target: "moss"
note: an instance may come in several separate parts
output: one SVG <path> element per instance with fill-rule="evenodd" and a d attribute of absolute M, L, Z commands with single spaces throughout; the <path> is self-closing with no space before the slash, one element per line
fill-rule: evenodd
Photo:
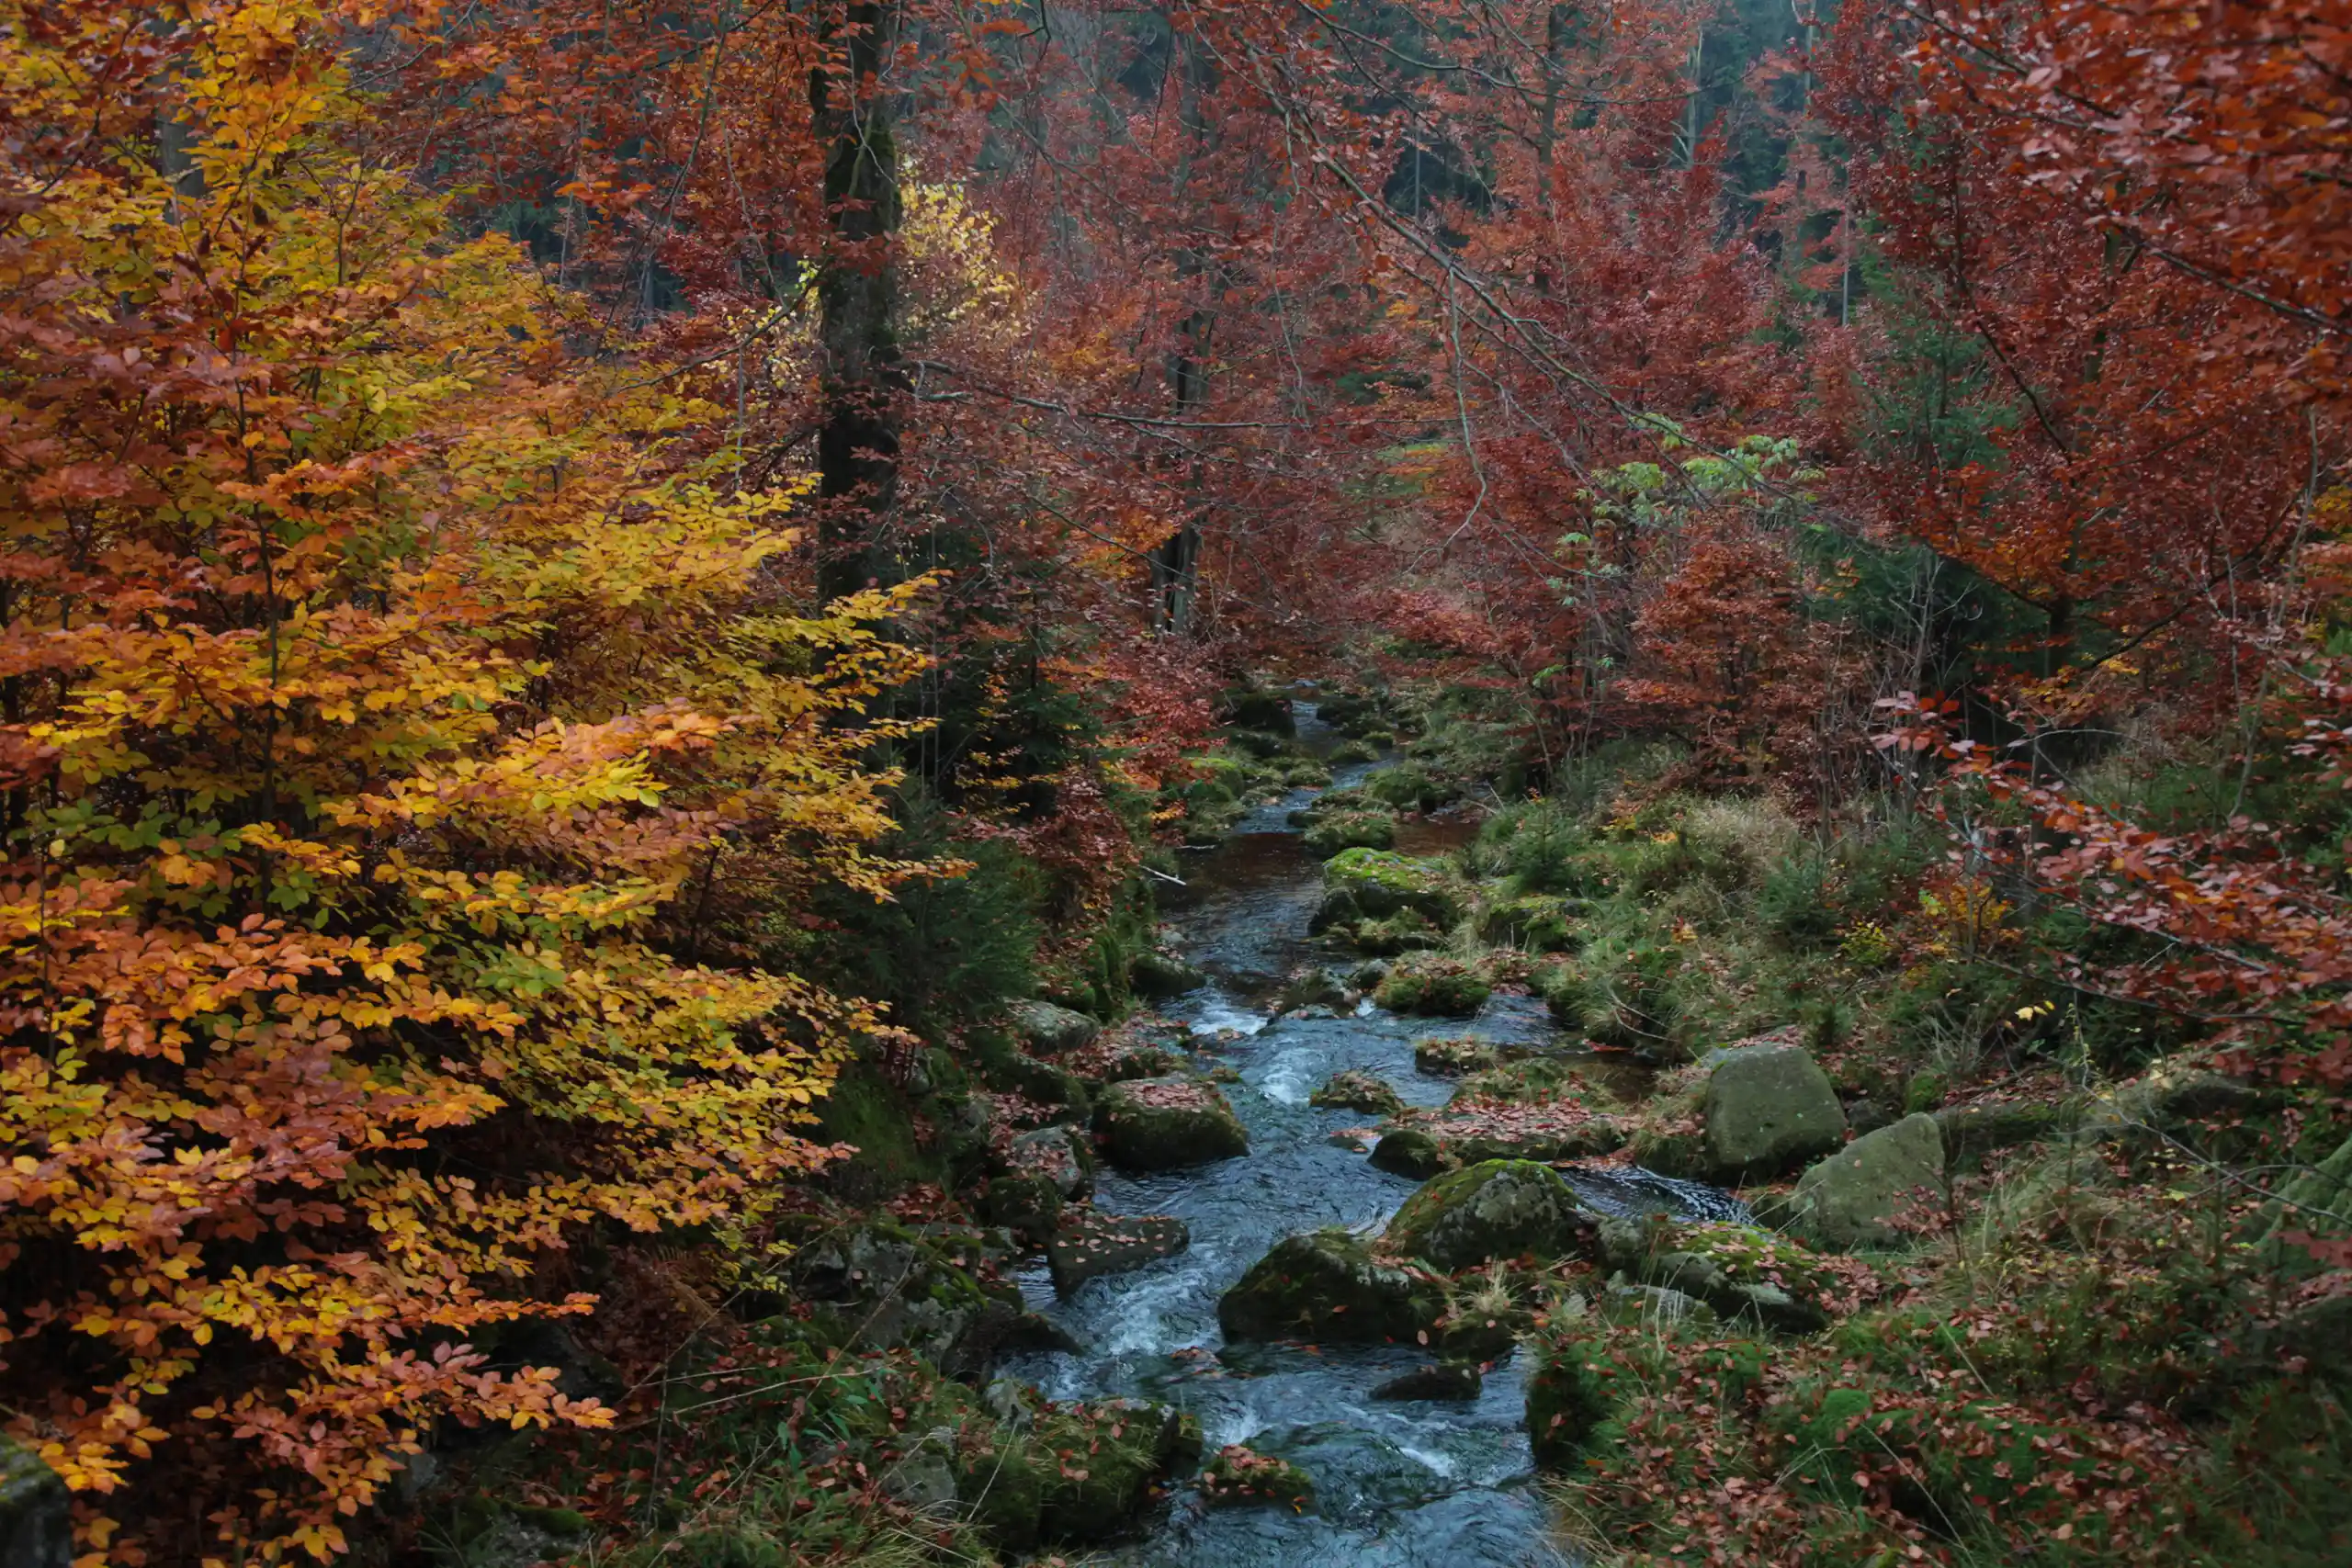
<path fill-rule="evenodd" d="M 1128 1168 L 1141 1170 L 1172 1169 L 1246 1154 L 1248 1135 L 1223 1095 L 1208 1081 L 1185 1076 L 1127 1080 L 1106 1087 L 1096 1106 L 1095 1126 L 1110 1159 Z"/>
<path fill-rule="evenodd" d="M 1399 810 L 1429 811 L 1459 796 L 1460 786 L 1442 782 L 1421 767 L 1410 764 L 1400 764 L 1375 771 L 1366 777 L 1362 787 L 1372 799 Z"/>
<path fill-rule="evenodd" d="M 1384 1127 L 1369 1159 L 1376 1168 L 1423 1180 L 1444 1169 L 1445 1158 L 1436 1137 L 1411 1127 Z"/>
<path fill-rule="evenodd" d="M 1432 1076 L 1453 1077 L 1480 1072 L 1496 1066 L 1498 1057 L 1493 1043 L 1471 1038 L 1432 1038 L 1415 1041 L 1413 1048 L 1416 1070 Z"/>
<path fill-rule="evenodd" d="M 1562 1179 L 1548 1167 L 1525 1160 L 1498 1159 L 1477 1163 L 1429 1181 L 1400 1208 L 1385 1231 L 1383 1246 L 1398 1255 L 1421 1258 L 1450 1272 L 1491 1260 L 1529 1255 L 1553 1258 L 1569 1251 L 1590 1226 L 1579 1224 L 1577 1201 Z"/>
<path fill-rule="evenodd" d="M 1492 903 L 1481 911 L 1477 930 L 1482 940 L 1511 945 L 1532 953 L 1554 953 L 1570 950 L 1581 944 L 1580 917 L 1585 901 L 1547 895 L 1527 895 Z"/>
<path fill-rule="evenodd" d="M 1598 1323 L 1572 1322 L 1537 1345 L 1525 1381 L 1525 1425 L 1537 1464 L 1555 1470 L 1570 1469 L 1580 1456 L 1611 1440 L 1621 1397 L 1616 1367 Z"/>
<path fill-rule="evenodd" d="M 1320 1108 L 1346 1109 L 1374 1115 L 1396 1115 L 1405 1109 L 1404 1102 L 1394 1088 L 1373 1073 L 1351 1070 L 1335 1074 L 1309 1096 L 1309 1104 Z"/>
<path fill-rule="evenodd" d="M 1368 848 L 1344 850 L 1326 863 L 1324 874 L 1326 888 L 1349 892 L 1364 914 L 1377 919 L 1408 908 L 1417 911 L 1441 928 L 1450 929 L 1461 919 L 1464 907 L 1464 890 L 1439 863 Z"/>
<path fill-rule="evenodd" d="M 1238 1339 L 1293 1337 L 1316 1341 L 1368 1342 L 1411 1339 L 1438 1322 L 1443 1312 L 1442 1293 L 1423 1276 L 1377 1260 L 1361 1239 L 1346 1230 L 1329 1230 L 1283 1238 L 1219 1299 L 1219 1321 L 1228 1337 Z"/>
<path fill-rule="evenodd" d="M 1374 956 L 1391 956 L 1407 953 L 1430 951 L 1444 945 L 1444 934 L 1417 910 L 1406 909 L 1381 919 L 1357 919 L 1348 930 L 1349 941 L 1360 951 Z"/>
<path fill-rule="evenodd" d="M 1319 859 L 1327 859 L 1345 850 L 1359 848 L 1387 850 L 1395 844 L 1396 819 L 1389 813 L 1364 811 L 1334 813 L 1318 818 L 1304 833 L 1303 843 L 1308 853 Z"/>
<path fill-rule="evenodd" d="M 1374 993 L 1377 1004 L 1393 1011 L 1444 1017 L 1469 1017 L 1478 1012 L 1491 994 L 1491 986 L 1471 967 L 1459 962 L 1425 953 L 1409 955 L 1392 967 Z"/>
<path fill-rule="evenodd" d="M 1201 1488 L 1204 1498 L 1214 1504 L 1273 1503 L 1303 1507 L 1312 1502 L 1314 1487 L 1310 1477 L 1295 1464 L 1277 1457 L 1259 1454 L 1243 1446 L 1234 1445 L 1219 1450 L 1202 1472 Z"/>

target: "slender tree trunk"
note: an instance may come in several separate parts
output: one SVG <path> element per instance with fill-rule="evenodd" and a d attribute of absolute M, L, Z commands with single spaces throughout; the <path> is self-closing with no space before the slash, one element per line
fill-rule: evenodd
<path fill-rule="evenodd" d="M 1199 508 L 1191 502 L 1177 531 L 1151 551 L 1149 570 L 1154 622 L 1159 630 L 1182 635 L 1193 627 L 1202 530 Z M 1206 359 L 1213 318 L 1204 304 L 1196 301 L 1177 325 L 1176 340 L 1168 358 L 1167 375 L 1174 416 L 1181 421 L 1202 406 L 1206 395 Z M 1201 103 L 1205 62 L 1188 32 L 1173 31 L 1170 67 L 1178 75 L 1178 115 L 1185 134 L 1184 150 L 1177 173 L 1179 197 L 1189 182 L 1194 154 L 1205 139 Z M 1207 266 L 1199 250 L 1188 243 L 1175 255 L 1181 294 L 1193 297 L 1202 287 Z M 1186 491 L 1198 489 L 1196 460 L 1185 456 L 1177 460 L 1193 468 L 1185 477 Z"/>
<path fill-rule="evenodd" d="M 827 599 L 902 576 L 886 542 L 898 484 L 902 395 L 907 386 L 896 333 L 896 266 L 892 248 L 902 211 L 890 103 L 880 81 L 895 48 L 899 14 L 895 0 L 845 4 L 829 10 L 820 34 L 832 57 L 810 74 L 810 102 L 818 133 L 828 149 L 824 190 L 835 247 L 819 280 L 824 421 L 819 435 L 820 496 L 827 504 L 820 523 L 819 589 Z"/>

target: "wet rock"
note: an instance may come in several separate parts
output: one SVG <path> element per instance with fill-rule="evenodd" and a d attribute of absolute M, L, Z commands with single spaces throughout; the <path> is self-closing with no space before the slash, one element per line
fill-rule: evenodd
<path fill-rule="evenodd" d="M 1323 814 L 1304 831 L 1302 844 L 1309 855 L 1324 861 L 1350 849 L 1390 850 L 1396 842 L 1396 818 L 1386 811 L 1351 811 Z"/>
<path fill-rule="evenodd" d="M 817 1307 L 825 1325 L 838 1341 L 867 1351 L 905 1348 L 927 1359 L 953 1377 L 977 1370 L 1013 1332 L 1026 1312 L 1017 1287 L 978 1279 L 940 1244 L 888 1221 L 876 1221 L 823 1234 L 802 1247 L 787 1265 L 786 1275 L 797 1295 Z"/>
<path fill-rule="evenodd" d="M 1016 1035 L 1033 1054 L 1044 1056 L 1057 1056 L 1084 1048 L 1100 1032 L 1100 1023 L 1084 1014 L 1047 1001 L 1031 999 L 1013 1002 L 1009 1010 L 1010 1022 Z"/>
<path fill-rule="evenodd" d="M 1380 984 L 1374 998 L 1380 1006 L 1395 1012 L 1467 1019 L 1479 1011 L 1491 994 L 1491 985 L 1473 967 L 1457 960 L 1419 953 L 1399 960 Z"/>
<path fill-rule="evenodd" d="M 1495 1259 L 1532 1255 L 1550 1258 L 1589 1247 L 1593 1228 L 1563 1179 L 1547 1167 L 1525 1160 L 1491 1160 L 1434 1179 L 1414 1194 L 1390 1221 L 1384 1237 L 1386 1248 L 1400 1255 L 1421 1258 L 1450 1272 Z"/>
<path fill-rule="evenodd" d="M 1413 1047 L 1416 1070 L 1433 1077 L 1461 1077 L 1484 1071 L 1497 1065 L 1498 1053 L 1492 1043 L 1470 1038 L 1437 1038 L 1416 1041 Z"/>
<path fill-rule="evenodd" d="M 1715 1180 L 1747 1181 L 1776 1176 L 1841 1146 L 1846 1130 L 1844 1112 L 1829 1080 L 1808 1051 L 1798 1045 L 1758 1043 L 1715 1052 L 1703 1096 L 1704 1134 L 1702 1152 Z"/>
<path fill-rule="evenodd" d="M 1131 987 L 1136 995 L 1152 1000 L 1180 996 L 1206 984 L 1207 976 L 1201 968 L 1178 956 L 1156 951 L 1140 953 L 1131 962 L 1129 975 Z"/>
<path fill-rule="evenodd" d="M 1091 1146 L 1085 1137 L 1074 1128 L 1056 1124 L 1020 1134 L 1012 1140 L 1006 1160 L 1012 1170 L 1046 1177 L 1064 1199 L 1078 1199 L 1091 1190 L 1093 1167 Z"/>
<path fill-rule="evenodd" d="M 1483 1391 L 1483 1376 L 1478 1364 L 1466 1361 L 1443 1361 L 1400 1375 L 1374 1388 L 1371 1398 L 1386 1401 L 1470 1401 L 1477 1399 Z"/>
<path fill-rule="evenodd" d="M 1089 1111 L 1089 1099 L 1085 1084 L 1078 1075 L 1059 1066 L 1017 1051 L 994 1066 L 990 1076 L 996 1085 L 1043 1105 L 1065 1108 L 1081 1120 Z"/>
<path fill-rule="evenodd" d="M 1316 1006 L 1336 1008 L 1345 1004 L 1348 995 L 1346 987 L 1340 979 L 1319 966 L 1308 966 L 1294 972 L 1286 980 L 1277 998 L 1276 1011 L 1288 1012 Z"/>
<path fill-rule="evenodd" d="M 1317 1512 L 1345 1523 L 1367 1524 L 1419 1506 L 1452 1489 L 1452 1484 L 1433 1468 L 1408 1454 L 1392 1439 L 1341 1422 L 1324 1422 L 1262 1431 L 1251 1438 L 1251 1447 L 1259 1453 L 1289 1461 L 1313 1478 Z"/>
<path fill-rule="evenodd" d="M 1094 1124 L 1107 1157 L 1124 1168 L 1147 1171 L 1177 1168 L 1244 1155 L 1248 1147 L 1247 1133 L 1220 1090 L 1204 1079 L 1183 1075 L 1122 1081 L 1106 1087 L 1098 1099 Z"/>
<path fill-rule="evenodd" d="M 1060 1228 L 1046 1244 L 1047 1258 L 1057 1290 L 1067 1295 L 1094 1277 L 1134 1269 L 1181 1252 L 1190 1245 L 1189 1226 L 1182 1219 L 1159 1215 L 1110 1215 L 1090 1208 L 1066 1211 Z"/>
<path fill-rule="evenodd" d="M 1310 1095 L 1309 1104 L 1320 1108 L 1352 1110 L 1374 1115 L 1391 1116 L 1402 1113 L 1407 1106 L 1395 1089 L 1373 1073 L 1358 1070 L 1344 1070 L 1334 1075 Z"/>
<path fill-rule="evenodd" d="M 1830 1247 L 1897 1247 L 1909 1238 L 1889 1220 L 1921 1201 L 1921 1194 L 1940 1195 L 1944 1185 L 1943 1140 L 1934 1117 L 1917 1112 L 1894 1124 L 1860 1137 L 1806 1169 L 1773 1223 L 1814 1246 Z"/>
<path fill-rule="evenodd" d="M 1437 1140 L 1426 1133 L 1408 1127 L 1383 1128 L 1369 1160 L 1374 1167 L 1398 1175 L 1424 1180 L 1442 1172 L 1446 1163 Z"/>
<path fill-rule="evenodd" d="M 0 1568 L 69 1568 L 74 1557 L 71 1523 L 71 1496 L 62 1480 L 29 1449 L 13 1439 L 0 1436 Z"/>
<path fill-rule="evenodd" d="M 1442 1295 L 1434 1281 L 1374 1258 L 1362 1239 L 1346 1231 L 1329 1230 L 1283 1238 L 1220 1298 L 1218 1316 L 1227 1336 L 1235 1339 L 1294 1338 L 1318 1341 L 1375 1342 L 1408 1339 L 1431 1327 L 1443 1313 Z"/>
<path fill-rule="evenodd" d="M 1464 905 L 1464 891 L 1441 863 L 1369 848 L 1343 851 L 1324 865 L 1325 887 L 1349 893 L 1363 916 L 1378 919 L 1409 908 L 1441 928 L 1449 929 L 1461 919 Z"/>
<path fill-rule="evenodd" d="M 1292 700 L 1285 693 L 1238 688 L 1222 694 L 1217 705 L 1224 723 L 1235 728 L 1285 737 L 1293 736 L 1297 732 Z"/>
<path fill-rule="evenodd" d="M 1245 1445 L 1229 1445 L 1212 1456 L 1199 1481 L 1204 1500 L 1212 1505 L 1281 1504 L 1303 1509 L 1313 1503 L 1314 1490 L 1312 1480 L 1303 1469 L 1286 1460 L 1259 1453 Z"/>
<path fill-rule="evenodd" d="M 1329 886 L 1308 923 L 1309 935 L 1321 935 L 1335 930 L 1349 931 L 1367 919 L 1351 891 L 1344 886 Z"/>

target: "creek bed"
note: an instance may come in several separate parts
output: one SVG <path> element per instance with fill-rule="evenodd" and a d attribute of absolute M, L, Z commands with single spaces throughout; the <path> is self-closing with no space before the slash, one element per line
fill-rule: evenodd
<path fill-rule="evenodd" d="M 1134 1394 L 1174 1403 L 1198 1416 L 1210 1449 L 1239 1441 L 1299 1464 L 1316 1483 L 1313 1511 L 1262 1506 L 1207 1507 L 1190 1491 L 1179 1494 L 1147 1539 L 1111 1552 L 1105 1561 L 1131 1568 L 1519 1568 L 1567 1562 L 1553 1544 L 1523 1427 L 1523 1393 L 1516 1357 L 1493 1369 L 1476 1402 L 1374 1402 L 1371 1389 L 1430 1359 L 1415 1348 L 1225 1344 L 1216 1317 L 1218 1296 L 1283 1235 L 1335 1224 L 1368 1232 L 1381 1226 L 1417 1186 L 1331 1140 L 1374 1121 L 1361 1112 L 1310 1108 L 1310 1092 L 1341 1068 L 1376 1073 L 1415 1105 L 1443 1104 L 1453 1085 L 1415 1073 L 1411 1042 L 1439 1032 L 1549 1043 L 1554 1032 L 1539 1001 L 1498 997 L 1470 1023 L 1398 1018 L 1365 1004 L 1351 1017 L 1265 1020 L 1267 998 L 1295 965 L 1334 956 L 1306 934 L 1321 881 L 1286 816 L 1316 793 L 1306 789 L 1252 813 L 1221 846 L 1187 856 L 1184 888 L 1170 898 L 1170 917 L 1211 982 L 1164 1009 L 1193 1028 L 1196 1043 L 1240 1073 L 1227 1092 L 1251 1137 L 1246 1156 L 1146 1178 L 1105 1170 L 1095 1201 L 1106 1213 L 1173 1213 L 1189 1223 L 1188 1251 L 1135 1272 L 1096 1279 L 1059 1300 L 1041 1272 L 1023 1281 L 1036 1304 L 1071 1331 L 1084 1350 L 1024 1357 L 1005 1369 L 1064 1401 Z M 1656 1206 L 1657 1190 L 1611 1190 L 1604 1176 L 1587 1196 L 1599 1207 Z M 1409 837 L 1402 847 L 1429 853 L 1459 840 L 1441 824 Z M 1302 737 L 1328 739 L 1302 704 Z M 1342 769 L 1340 784 L 1369 770 Z"/>

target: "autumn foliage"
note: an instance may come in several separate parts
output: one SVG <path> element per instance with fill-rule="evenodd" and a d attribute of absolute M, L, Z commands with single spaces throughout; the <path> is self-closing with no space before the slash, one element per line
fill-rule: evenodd
<path fill-rule="evenodd" d="M 916 667 L 872 630 L 882 597 L 803 614 L 774 586 L 792 492 L 734 491 L 727 455 L 677 449 L 675 433 L 706 412 L 651 367 L 568 353 L 565 335 L 594 333 L 503 239 L 451 240 L 444 204 L 345 144 L 356 101 L 327 15 L 313 6 L 223 4 L 162 13 L 85 4 L 15 9 L 0 37 L 9 171 L 0 251 L 0 511 L 6 514 L 5 1036 L 0 1213 L 8 1423 L 82 1494 L 85 1544 L 111 1562 L 154 1549 L 115 1519 L 175 1527 L 233 1551 L 333 1553 L 430 1422 L 597 1423 L 604 1411 L 468 1347 L 516 1319 L 585 1311 L 551 1263 L 591 1224 L 745 1232 L 778 1179 L 826 1157 L 799 1130 L 848 1043 L 880 1021 L 792 976 L 701 965 L 693 890 L 723 855 L 803 886 L 829 878 L 880 894 L 896 873 L 864 849 L 886 826 L 860 704 Z"/>

